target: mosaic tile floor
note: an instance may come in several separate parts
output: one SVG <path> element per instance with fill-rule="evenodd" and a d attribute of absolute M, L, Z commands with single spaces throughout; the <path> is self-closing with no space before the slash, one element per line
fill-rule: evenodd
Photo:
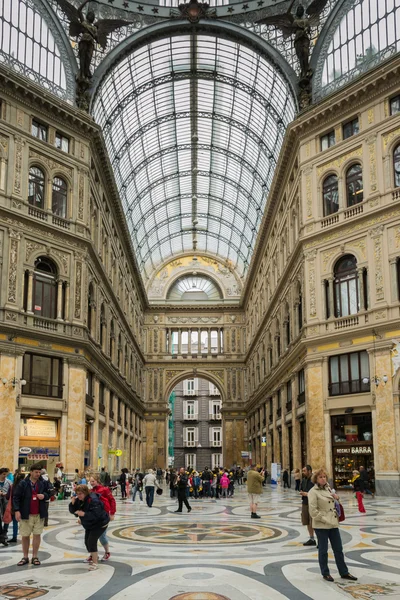
<path fill-rule="evenodd" d="M 367 515 L 359 515 L 352 494 L 342 495 L 346 518 L 341 529 L 347 564 L 360 581 L 354 583 L 340 580 L 333 560 L 330 573 L 336 578 L 333 584 L 322 580 L 319 572 L 316 549 L 301 545 L 307 539 L 306 529 L 300 525 L 300 500 L 293 490 L 278 490 L 269 486 L 265 489 L 259 509 L 262 520 L 250 520 L 245 488 L 239 488 L 233 499 L 192 501 L 192 513 L 173 514 L 178 505 L 165 494 L 156 498 L 154 507 L 149 509 L 136 498 L 136 503 L 117 501 L 118 512 L 109 529 L 112 558 L 95 572 L 88 572 L 87 565 L 82 562 L 87 555 L 83 543 L 83 531 L 68 512 L 66 500 L 51 504 L 50 525 L 45 531 L 39 556 L 42 562 L 40 567 L 17 567 L 16 563 L 22 557 L 20 544 L 0 549 L 0 599 L 27 598 L 98 600 L 133 598 L 145 600 L 322 600 L 354 599 L 359 600 L 400 600 L 400 504 L 398 499 L 378 498 L 365 500 Z"/>

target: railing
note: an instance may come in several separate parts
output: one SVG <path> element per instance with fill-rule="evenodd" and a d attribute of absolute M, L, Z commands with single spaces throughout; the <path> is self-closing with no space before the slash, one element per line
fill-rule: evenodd
<path fill-rule="evenodd" d="M 211 445 L 213 447 L 221 447 L 222 445 L 222 441 L 220 440 L 212 440 Z"/>
<path fill-rule="evenodd" d="M 356 379 L 358 380 L 345 381 L 328 384 L 329 395 L 332 396 L 344 395 L 357 393 L 370 392 L 370 379 L 366 383 L 361 379 Z"/>
<path fill-rule="evenodd" d="M 198 419 L 198 415 L 196 414 L 188 413 L 184 413 L 183 418 L 185 420 L 196 420 Z"/>
<path fill-rule="evenodd" d="M 48 397 L 62 398 L 62 386 L 47 384 L 33 382 L 27 381 L 27 382 L 23 387 L 21 392 L 25 395 L 41 396 Z"/>
<path fill-rule="evenodd" d="M 396 190 L 392 192 L 392 200 L 396 200 L 400 199 L 400 188 L 396 189 Z"/>
<path fill-rule="evenodd" d="M 301 405 L 305 403 L 305 391 L 300 393 L 299 392 L 297 399 L 298 405 Z"/>
<path fill-rule="evenodd" d="M 103 403 L 99 403 L 99 412 L 104 415 L 105 415 L 106 407 Z"/>
<path fill-rule="evenodd" d="M 49 331 L 57 331 L 58 327 L 58 323 L 53 321 L 55 320 L 48 319 L 41 317 L 34 317 L 33 320 L 33 327 L 43 329 Z"/>
<path fill-rule="evenodd" d="M 29 205 L 28 210 L 28 214 L 43 221 L 47 221 L 48 219 L 48 213 L 43 210 L 35 207 L 31 205 Z"/>
<path fill-rule="evenodd" d="M 61 217 L 54 215 L 52 215 L 52 221 L 53 225 L 55 225 L 68 230 L 70 229 L 70 222 L 67 220 Z"/>
<path fill-rule="evenodd" d="M 338 214 L 334 214 L 332 215 L 328 215 L 330 216 L 324 218 L 321 222 L 321 227 L 324 228 L 325 228 L 331 225 L 339 222 L 339 216 Z"/>
<path fill-rule="evenodd" d="M 198 390 L 196 389 L 192 389 L 194 390 L 184 390 L 183 395 L 186 396 L 197 396 L 198 394 Z"/>
<path fill-rule="evenodd" d="M 358 204 L 345 210 L 344 213 L 344 218 L 345 220 L 353 217 L 363 213 L 363 206 L 362 204 Z"/>
<path fill-rule="evenodd" d="M 184 442 L 184 446 L 189 447 L 194 447 L 195 445 L 195 441 L 193 440 L 185 440 Z"/>
<path fill-rule="evenodd" d="M 222 417 L 221 413 L 209 413 L 209 420 L 221 420 L 222 418 Z"/>
<path fill-rule="evenodd" d="M 93 407 L 94 405 L 94 399 L 91 395 L 87 394 L 86 395 L 86 405 L 90 407 Z"/>
<path fill-rule="evenodd" d="M 336 330 L 354 326 L 359 324 L 359 317 L 357 316 L 348 316 L 350 317 L 345 317 L 334 322 L 334 326 Z"/>

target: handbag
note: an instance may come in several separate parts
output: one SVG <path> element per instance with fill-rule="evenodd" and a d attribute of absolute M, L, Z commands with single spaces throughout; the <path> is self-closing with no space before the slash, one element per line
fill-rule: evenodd
<path fill-rule="evenodd" d="M 161 496 L 163 492 L 164 491 L 160 488 L 157 488 L 156 493 L 157 495 Z"/>
<path fill-rule="evenodd" d="M 8 524 L 12 522 L 12 500 L 11 495 L 8 501 L 4 512 L 3 519 L 4 524 Z"/>
<path fill-rule="evenodd" d="M 345 515 L 344 511 L 343 506 L 339 501 L 338 505 L 339 503 L 340 514 L 338 514 L 338 518 L 339 522 L 343 522 L 345 519 Z"/>

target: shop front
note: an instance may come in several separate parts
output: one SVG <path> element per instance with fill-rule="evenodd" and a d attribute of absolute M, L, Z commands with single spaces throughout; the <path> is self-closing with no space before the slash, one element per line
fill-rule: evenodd
<path fill-rule="evenodd" d="M 372 418 L 371 413 L 354 414 L 349 414 L 331 416 L 332 437 L 333 473 L 334 487 L 337 489 L 350 489 L 353 476 L 353 470 L 359 470 L 360 466 L 364 467 L 368 473 L 370 485 L 370 489 L 374 489 L 374 454 L 372 428 Z"/>
<path fill-rule="evenodd" d="M 19 452 L 18 461 L 19 469 L 24 472 L 29 472 L 31 464 L 39 463 L 43 469 L 45 467 L 51 478 L 53 476 L 56 464 L 60 462 L 60 450 L 59 421 L 58 419 L 22 417 L 20 424 Z"/>

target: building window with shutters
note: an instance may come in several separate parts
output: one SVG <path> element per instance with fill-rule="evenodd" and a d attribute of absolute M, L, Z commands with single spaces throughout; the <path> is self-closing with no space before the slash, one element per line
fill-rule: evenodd
<path fill-rule="evenodd" d="M 209 416 L 211 420 L 221 420 L 221 401 L 219 400 L 211 400 L 209 403 Z"/>
<path fill-rule="evenodd" d="M 222 428 L 220 427 L 213 427 L 211 428 L 210 429 L 210 438 L 211 446 L 214 447 L 218 447 L 222 446 Z"/>
<path fill-rule="evenodd" d="M 190 379 L 184 380 L 184 384 L 183 388 L 184 388 L 183 392 L 185 396 L 196 396 L 198 392 L 198 390 L 197 379 L 193 378 L 195 379 Z"/>
<path fill-rule="evenodd" d="M 192 469 L 192 470 L 196 469 L 196 455 L 194 454 L 185 454 L 185 465 L 187 470 Z"/>
<path fill-rule="evenodd" d="M 198 440 L 198 428 L 196 427 L 188 427 L 184 428 L 184 445 L 187 447 L 195 447 Z"/>
<path fill-rule="evenodd" d="M 215 453 L 211 455 L 211 466 L 213 470 L 217 468 L 218 468 L 222 467 L 223 463 L 223 458 L 222 454 L 218 453 Z"/>
<path fill-rule="evenodd" d="M 186 420 L 197 420 L 198 418 L 198 402 L 194 400 L 190 401 L 184 401 L 183 406 L 184 410 L 183 414 L 183 418 Z"/>

